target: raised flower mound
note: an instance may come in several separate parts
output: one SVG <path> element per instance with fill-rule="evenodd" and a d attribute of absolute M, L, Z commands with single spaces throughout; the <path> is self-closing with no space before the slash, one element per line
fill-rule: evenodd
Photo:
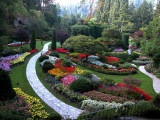
<path fill-rule="evenodd" d="M 21 56 L 17 59 L 9 62 L 12 64 L 16 64 L 20 62 L 24 62 L 25 56 L 26 58 L 29 54 L 30 56 L 30 52 L 27 52 Z"/>
<path fill-rule="evenodd" d="M 110 103 L 114 102 L 119 103 L 123 103 L 130 100 L 126 99 L 128 98 L 114 96 L 110 94 L 105 94 L 101 92 L 95 91 L 96 90 L 84 93 L 84 95 L 88 96 L 89 98 L 93 100 L 107 102 L 112 102 Z"/>
<path fill-rule="evenodd" d="M 65 77 L 61 79 L 62 83 L 67 86 L 71 84 L 73 81 L 77 79 L 75 76 L 71 75 L 66 75 Z"/>
<path fill-rule="evenodd" d="M 120 60 L 118 58 L 114 57 L 106 56 L 108 64 L 109 63 L 118 62 Z"/>
<path fill-rule="evenodd" d="M 87 54 L 86 56 L 86 54 L 81 54 L 77 56 L 82 59 L 86 58 Z M 88 56 L 92 56 L 90 55 L 88 55 Z"/>
<path fill-rule="evenodd" d="M 33 119 L 34 118 L 38 116 L 39 118 L 46 119 L 49 115 L 45 110 L 45 109 L 41 102 L 40 103 L 40 99 L 35 98 L 26 94 L 19 88 L 14 88 L 14 89 L 16 92 L 16 94 L 23 98 L 25 98 L 27 103 L 28 103 L 29 106 L 30 104 L 29 108 L 29 112 L 33 113 L 32 114 Z"/>
<path fill-rule="evenodd" d="M 60 68 L 54 68 L 50 70 L 48 70 L 48 71 L 49 74 L 54 75 L 60 77 L 60 76 L 64 76 L 68 74 L 67 72 L 63 72 Z"/>

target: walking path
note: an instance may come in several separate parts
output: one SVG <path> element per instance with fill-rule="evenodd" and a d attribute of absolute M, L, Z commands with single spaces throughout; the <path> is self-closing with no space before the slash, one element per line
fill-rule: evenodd
<path fill-rule="evenodd" d="M 147 72 L 144 67 L 145 66 L 141 66 L 140 65 L 139 70 L 151 78 L 152 78 L 153 82 L 153 87 L 156 93 L 160 93 L 160 79 L 156 77 L 152 74 Z"/>
<path fill-rule="evenodd" d="M 84 111 L 81 110 L 66 104 L 61 101 L 51 94 L 43 85 L 38 78 L 36 72 L 36 62 L 38 58 L 41 54 L 41 52 L 39 52 L 39 53 L 32 57 L 28 63 L 26 70 L 26 75 L 29 82 L 31 86 L 36 93 L 44 102 L 58 113 L 65 119 L 70 118 L 70 119 L 74 119 L 78 118 L 79 114 L 80 114 Z M 42 51 L 44 52 L 48 51 L 48 46 L 51 42 L 50 43 L 46 43 L 44 46 L 44 47 Z"/>

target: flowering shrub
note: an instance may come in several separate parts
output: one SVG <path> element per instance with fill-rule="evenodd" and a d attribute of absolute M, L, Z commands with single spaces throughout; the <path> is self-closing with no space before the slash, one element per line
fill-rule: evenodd
<path fill-rule="evenodd" d="M 83 53 L 70 53 L 68 56 L 70 57 L 77 56 Z"/>
<path fill-rule="evenodd" d="M 65 77 L 61 79 L 62 83 L 67 86 L 71 84 L 73 81 L 77 79 L 75 76 L 70 75 L 66 75 Z"/>
<path fill-rule="evenodd" d="M 29 109 L 30 105 L 29 105 L 24 97 L 20 97 L 18 96 L 16 100 L 2 102 L 1 100 L 0 103 L 0 113 L 2 116 L 0 117 L 4 118 L 2 117 L 6 118 L 14 115 L 15 116 L 25 116 L 30 117 L 32 116 L 32 112 L 29 111 Z"/>
<path fill-rule="evenodd" d="M 27 103 L 29 104 L 29 112 L 33 113 L 32 114 L 32 117 L 35 118 L 37 117 L 46 119 L 48 116 L 49 115 L 45 110 L 44 106 L 41 104 L 40 99 L 35 98 L 26 94 L 19 88 L 14 88 L 14 89 L 16 92 L 16 94 L 23 98 L 25 98 Z"/>
<path fill-rule="evenodd" d="M 94 90 L 95 91 L 85 92 L 84 95 L 85 95 L 89 97 L 89 98 L 93 100 L 107 102 L 112 102 L 110 103 L 114 102 L 119 103 L 123 103 L 130 100 L 126 99 L 128 98 L 114 96 L 110 94 L 105 94 L 101 92 L 96 91 Z"/>
<path fill-rule="evenodd" d="M 6 62 L 10 62 L 10 61 L 18 59 L 19 57 L 23 55 L 24 54 L 15 54 L 17 55 L 13 55 L 5 57 L 1 57 L 0 60 L 1 61 Z"/>
<path fill-rule="evenodd" d="M 76 93 L 69 89 L 69 87 L 64 85 L 61 83 L 59 84 L 55 84 L 57 85 L 53 86 L 53 89 L 61 93 L 62 94 L 67 95 L 65 96 L 69 97 L 70 100 L 74 102 L 82 102 L 80 101 L 88 99 L 87 96 Z"/>
<path fill-rule="evenodd" d="M 152 97 L 145 93 L 137 87 L 131 86 L 132 85 L 127 85 L 123 83 L 118 83 L 120 84 L 116 84 L 116 86 L 107 87 L 104 85 L 100 86 L 99 91 L 100 91 L 106 94 L 112 94 L 112 95 L 125 97 L 131 100 L 141 100 L 143 99 L 147 101 L 151 101 L 152 99 Z"/>
<path fill-rule="evenodd" d="M 39 49 L 35 49 L 30 51 L 31 54 L 37 52 L 38 50 Z"/>
<path fill-rule="evenodd" d="M 29 54 L 30 56 L 30 52 L 27 52 L 21 56 L 17 59 L 9 62 L 12 64 L 16 64 L 20 62 L 24 62 L 25 56 L 26 58 Z"/>
<path fill-rule="evenodd" d="M 58 49 L 54 50 L 49 49 L 49 51 L 56 51 L 62 53 L 67 53 L 68 51 L 69 50 L 65 50 L 62 48 L 56 48 Z"/>

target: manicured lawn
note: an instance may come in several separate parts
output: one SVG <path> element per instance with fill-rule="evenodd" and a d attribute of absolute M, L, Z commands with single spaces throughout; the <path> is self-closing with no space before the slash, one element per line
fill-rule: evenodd
<path fill-rule="evenodd" d="M 22 89 L 25 93 L 34 97 L 36 97 L 40 99 L 37 95 L 33 90 L 28 82 L 27 78 L 26 77 L 26 67 L 28 62 L 31 57 L 35 55 L 36 54 L 32 55 L 26 60 L 28 61 L 25 61 L 25 64 L 20 65 L 16 67 L 11 68 L 12 73 L 11 71 L 10 75 L 13 88 L 18 87 Z M 42 103 L 45 107 L 47 112 L 51 114 L 54 113 L 55 113 L 55 111 L 47 105 L 41 100 Z M 43 45 L 42 47 L 40 41 L 37 41 L 37 45 L 36 45 L 39 51 L 41 51 L 43 47 Z M 43 41 L 43 44 L 47 43 L 49 41 Z M 17 87 L 17 83 L 18 81 L 19 85 Z M 29 44 L 28 45 L 29 47 Z"/>

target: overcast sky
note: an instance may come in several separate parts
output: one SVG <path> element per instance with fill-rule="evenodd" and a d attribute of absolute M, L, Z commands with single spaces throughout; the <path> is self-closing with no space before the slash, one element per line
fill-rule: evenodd
<path fill-rule="evenodd" d="M 61 6 L 66 6 L 67 5 L 80 3 L 80 0 L 54 0 L 57 2 L 55 3 L 59 3 Z"/>

